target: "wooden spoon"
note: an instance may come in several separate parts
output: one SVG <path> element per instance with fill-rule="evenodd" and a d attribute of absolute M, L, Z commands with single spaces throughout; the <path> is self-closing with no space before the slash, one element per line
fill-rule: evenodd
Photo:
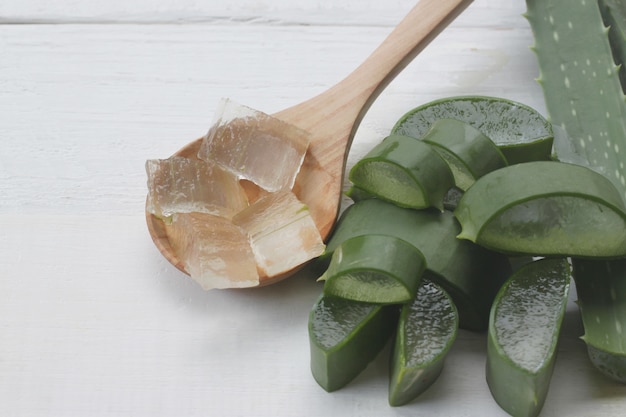
<path fill-rule="evenodd" d="M 470 4 L 473 0 L 421 0 L 408 14 L 373 53 L 347 77 L 323 93 L 297 105 L 278 112 L 274 116 L 309 131 L 313 136 L 294 187 L 295 194 L 307 204 L 323 239 L 328 238 L 339 212 L 346 160 L 357 127 L 374 100 L 399 72 L 453 20 Z M 185 267 L 172 248 L 164 222 L 147 212 L 147 223 L 150 235 L 158 249 L 168 261 L 186 274 Z M 202 138 L 190 143 L 176 153 L 177 156 L 196 157 Z M 296 269 L 276 276 L 261 277 L 261 286 L 274 283 L 290 276 Z"/>

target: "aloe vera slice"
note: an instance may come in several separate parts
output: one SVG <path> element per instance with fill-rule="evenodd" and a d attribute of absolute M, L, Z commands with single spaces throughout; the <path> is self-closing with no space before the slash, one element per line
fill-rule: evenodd
<path fill-rule="evenodd" d="M 487 360 L 487 381 L 493 397 L 500 407 L 513 416 L 536 417 L 544 405 L 554 367 L 559 334 L 566 308 L 570 285 L 570 266 L 566 259 L 549 259 L 545 258 L 525 265 L 512 275 L 500 290 L 492 307 L 489 326 Z"/>
<path fill-rule="evenodd" d="M 388 399 L 390 406 L 400 406 L 408 403 L 416 398 L 434 383 L 443 369 L 445 357 L 456 338 L 459 320 L 457 311 L 449 295 L 440 287 L 429 281 L 424 281 L 418 290 L 414 301 L 403 306 L 400 315 L 392 356 Z"/>
<path fill-rule="evenodd" d="M 308 330 L 310 343 L 310 364 L 313 377 L 322 388 L 329 392 L 342 388 L 358 376 L 381 351 L 395 330 L 397 319 L 397 309 L 393 306 L 387 306 L 358 302 L 332 297 L 321 296 L 314 305 L 309 316 Z"/>
<path fill-rule="evenodd" d="M 559 162 L 540 161 L 509 166 L 483 176 L 463 196 L 454 213 L 463 227 L 459 238 L 467 239 L 494 250 L 517 255 L 559 255 L 601 258 L 612 258 L 626 256 L 626 209 L 619 193 L 607 178 L 585 167 Z"/>
<path fill-rule="evenodd" d="M 508 165 L 504 156 L 497 146 L 486 136 L 469 124 L 453 119 L 441 119 L 434 122 L 431 127 L 421 139 L 432 146 L 442 157 L 448 163 L 453 174 L 456 186 L 462 190 L 466 190 L 474 183 L 476 179 L 492 171 Z"/>
<path fill-rule="evenodd" d="M 426 264 L 424 257 L 414 246 L 402 240 L 391 236 L 369 234 L 352 238 L 345 241 L 334 251 L 329 267 L 320 279 L 325 280 L 324 289 L 324 294 L 348 299 L 356 301 L 385 304 L 393 304 L 409 302 L 414 298 L 420 283 Z"/>
<path fill-rule="evenodd" d="M 359 188 L 371 194 L 400 206 L 419 209 L 429 207 L 443 208 L 443 198 L 445 194 L 454 184 L 454 178 L 447 163 L 429 146 L 422 142 L 407 136 L 392 135 L 387 137 L 377 145 L 352 167 L 349 173 L 349 179 Z"/>
<path fill-rule="evenodd" d="M 411 244 L 423 254 L 426 260 L 426 275 L 446 290 L 452 297 L 459 311 L 461 328 L 473 330 L 486 330 L 490 307 L 496 293 L 510 273 L 510 265 L 506 257 L 483 248 L 471 242 L 455 238 L 462 229 L 450 211 L 439 212 L 432 210 L 414 210 L 400 207 L 378 199 L 366 199 L 350 205 L 341 215 L 333 233 L 327 244 L 325 253 L 320 257 L 320 262 L 328 262 L 333 252 L 345 241 L 354 237 L 372 234 L 393 236 Z"/>
<path fill-rule="evenodd" d="M 469 124 L 490 138 L 499 148 L 506 158 L 509 164 L 550 159 L 553 141 L 552 125 L 540 114 L 536 110 L 517 102 L 500 98 L 484 96 L 458 96 L 433 101 L 412 109 L 400 118 L 392 129 L 391 134 L 398 134 L 421 138 L 436 120 L 447 118 L 455 119 Z"/>
<path fill-rule="evenodd" d="M 581 314 L 585 331 L 583 339 L 587 345 L 589 357 L 594 366 L 605 375 L 621 383 L 626 383 L 626 259 L 608 262 L 574 259 L 573 264 L 573 274 L 578 296 L 578 304 Z"/>

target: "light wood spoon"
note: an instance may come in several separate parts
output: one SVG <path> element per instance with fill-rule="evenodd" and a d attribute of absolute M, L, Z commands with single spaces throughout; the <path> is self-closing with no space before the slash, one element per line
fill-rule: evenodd
<path fill-rule="evenodd" d="M 470 4 L 473 0 L 421 0 L 417 4 L 370 56 L 347 77 L 323 93 L 299 104 L 274 114 L 275 117 L 309 131 L 313 136 L 294 187 L 295 194 L 308 206 L 323 239 L 327 240 L 339 213 L 346 160 L 357 127 L 372 103 L 397 74 L 451 22 Z M 167 228 L 161 220 L 147 212 L 147 223 L 150 235 L 158 249 L 168 261 L 186 274 L 185 267 L 172 248 Z M 198 138 L 178 151 L 176 156 L 196 157 L 202 138 Z M 261 285 L 266 285 L 285 279 L 299 268 L 277 276 L 261 277 Z"/>

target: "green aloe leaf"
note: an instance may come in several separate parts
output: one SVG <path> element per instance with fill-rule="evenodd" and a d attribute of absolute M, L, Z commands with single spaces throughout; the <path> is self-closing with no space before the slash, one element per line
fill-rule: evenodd
<path fill-rule="evenodd" d="M 612 379 L 626 384 L 626 259 L 609 262 L 601 262 L 588 260 L 574 259 L 573 264 L 573 274 L 578 296 L 578 304 L 582 317 L 585 333 L 582 338 L 587 345 L 589 356 L 594 366 L 601 372 Z"/>

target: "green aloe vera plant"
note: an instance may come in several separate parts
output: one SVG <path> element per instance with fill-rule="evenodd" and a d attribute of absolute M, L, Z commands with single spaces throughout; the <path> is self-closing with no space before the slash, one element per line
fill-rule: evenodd
<path fill-rule="evenodd" d="M 626 92 L 626 62 L 626 4 L 620 0 L 599 0 L 600 10 L 606 26 L 609 27 L 609 40 L 614 58 L 616 64 L 620 65 L 619 73 L 623 91 Z"/>
<path fill-rule="evenodd" d="M 585 1 L 557 0 L 527 0 L 527 18 L 531 26 L 535 40 L 534 48 L 541 72 L 539 80 L 543 90 L 548 114 L 555 128 L 555 155 L 557 159 L 587 166 L 603 174 L 615 185 L 622 198 L 626 198 L 626 174 L 624 154 L 626 150 L 626 103 L 619 77 L 619 68 L 616 64 L 609 38 L 609 29 L 604 23 L 601 11 L 615 3 L 609 0 Z M 622 332 L 622 324 L 616 316 L 611 324 L 598 324 L 591 315 L 596 309 L 583 307 L 588 303 L 583 301 L 581 311 L 585 328 L 585 341 L 588 346 L 591 360 L 598 370 L 611 377 L 626 382 L 624 375 L 616 375 L 607 369 L 618 367 L 624 369 L 626 362 L 626 332 Z M 580 298 L 587 288 L 595 286 L 598 294 L 613 294 L 605 299 L 603 309 L 617 311 L 626 300 L 626 294 L 612 291 L 612 285 L 617 279 L 608 271 L 624 271 L 620 266 L 624 261 L 585 261 L 584 268 L 580 268 L 580 261 L 574 259 L 574 277 Z M 601 338 L 611 338 L 610 349 L 605 349 Z M 626 280 L 626 272 L 619 279 Z"/>

